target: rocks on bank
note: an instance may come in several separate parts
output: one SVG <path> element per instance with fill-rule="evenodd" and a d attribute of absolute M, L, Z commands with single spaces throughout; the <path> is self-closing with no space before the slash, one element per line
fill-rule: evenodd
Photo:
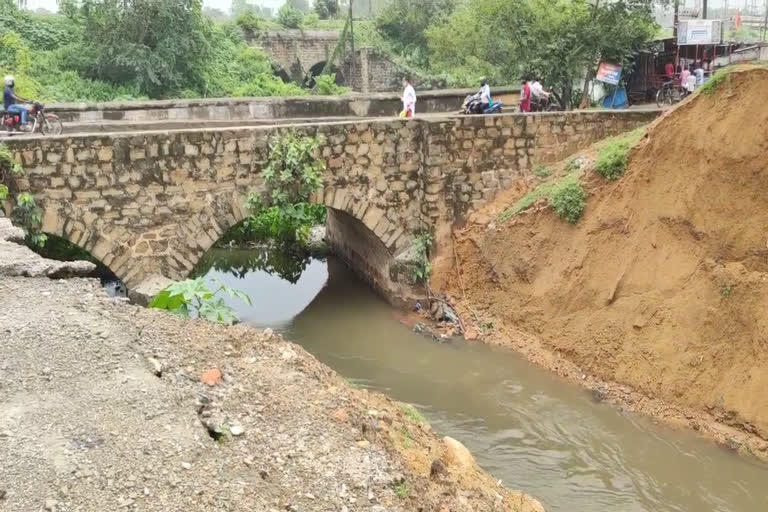
<path fill-rule="evenodd" d="M 23 230 L 12 225 L 9 218 L 0 218 L 0 276 L 19 276 L 60 278 L 80 276 L 86 276 L 92 273 L 96 267 L 93 263 L 84 261 L 64 262 L 47 259 L 40 256 L 22 244 L 25 237 Z"/>
<path fill-rule="evenodd" d="M 17 511 L 49 510 L 64 511 L 332 511 L 541 511 L 541 506 L 529 496 L 507 490 L 477 467 L 467 450 L 456 441 L 440 438 L 410 410 L 382 396 L 354 388 L 299 347 L 270 332 L 239 326 L 229 328 L 145 309 L 108 297 L 95 280 L 12 277 L 0 274 L 0 328 L 3 357 L 0 366 L 0 508 Z M 9 255 L 5 241 L 0 247 L 0 262 Z"/>

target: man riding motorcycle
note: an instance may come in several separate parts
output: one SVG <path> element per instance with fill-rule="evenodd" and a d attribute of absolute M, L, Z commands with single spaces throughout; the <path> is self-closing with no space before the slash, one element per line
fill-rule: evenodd
<path fill-rule="evenodd" d="M 480 97 L 481 111 L 485 111 L 490 106 L 492 102 L 490 88 L 485 77 L 481 77 L 481 82 Z"/>
<path fill-rule="evenodd" d="M 28 112 L 26 108 L 18 103 L 31 103 L 31 101 L 22 98 L 15 94 L 14 87 L 15 85 L 14 76 L 6 76 L 3 97 L 4 108 L 7 113 L 12 114 L 20 114 L 21 122 L 22 127 L 26 126 Z"/>
<path fill-rule="evenodd" d="M 550 98 L 550 93 L 546 92 L 537 77 L 530 83 L 530 87 L 532 103 L 532 111 L 536 112 L 545 110 Z"/>

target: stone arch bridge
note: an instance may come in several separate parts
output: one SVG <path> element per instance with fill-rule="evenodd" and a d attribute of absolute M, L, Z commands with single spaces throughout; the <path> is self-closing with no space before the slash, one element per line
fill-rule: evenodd
<path fill-rule="evenodd" d="M 268 31 L 253 38 L 250 43 L 261 48 L 280 69 L 282 78 L 300 82 L 311 74 L 319 74 L 333 54 L 340 40 L 340 33 L 335 31 L 299 30 L 283 30 L 281 31 Z"/>
<path fill-rule="evenodd" d="M 408 273 L 401 264 L 417 232 L 427 228 L 436 234 L 438 252 L 454 223 L 461 220 L 469 209 L 491 199 L 498 190 L 527 180 L 534 163 L 557 160 L 597 139 L 631 129 L 657 116 L 657 112 L 623 112 L 483 116 L 421 120 L 385 120 L 369 122 L 346 122 L 288 127 L 251 127 L 16 139 L 8 142 L 15 159 L 23 164 L 26 173 L 11 185 L 18 191 L 32 192 L 43 211 L 43 230 L 80 246 L 104 263 L 131 288 L 158 276 L 182 280 L 225 231 L 246 217 L 245 201 L 248 193 L 263 186 L 261 171 L 268 156 L 270 139 L 280 131 L 292 130 L 325 138 L 319 155 L 327 165 L 322 188 L 311 200 L 328 207 L 328 236 L 332 249 L 377 290 L 390 299 L 413 297 Z"/>

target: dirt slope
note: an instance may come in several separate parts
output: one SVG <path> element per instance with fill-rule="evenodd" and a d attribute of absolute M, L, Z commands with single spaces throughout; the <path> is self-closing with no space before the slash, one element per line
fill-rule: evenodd
<path fill-rule="evenodd" d="M 608 184 L 590 171 L 585 181 L 590 194 L 585 217 L 574 227 L 557 218 L 549 208 L 524 213 L 501 225 L 475 225 L 456 235 L 462 280 L 457 280 L 454 259 L 436 267 L 436 287 L 459 299 L 466 292 L 465 306 L 473 308 L 481 321 L 496 321 L 510 344 L 525 345 L 511 331 L 534 335 L 544 348 L 604 380 L 626 384 L 645 394 L 700 411 L 768 440 L 768 143 L 768 69 L 752 68 L 730 74 L 713 95 L 700 94 L 657 121 L 631 156 L 629 172 L 617 182 Z M 490 205 L 493 212 L 507 205 Z"/>

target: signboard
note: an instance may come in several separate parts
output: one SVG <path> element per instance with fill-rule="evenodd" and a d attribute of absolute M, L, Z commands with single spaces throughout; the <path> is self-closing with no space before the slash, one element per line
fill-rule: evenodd
<path fill-rule="evenodd" d="M 622 66 L 617 64 L 605 62 L 604 61 L 600 63 L 596 76 L 596 80 L 612 85 L 618 85 L 622 74 Z"/>
<path fill-rule="evenodd" d="M 719 44 L 721 41 L 721 20 L 684 20 L 679 22 L 678 31 L 677 33 L 678 37 L 677 43 L 679 46 L 686 45 L 696 45 Z"/>

